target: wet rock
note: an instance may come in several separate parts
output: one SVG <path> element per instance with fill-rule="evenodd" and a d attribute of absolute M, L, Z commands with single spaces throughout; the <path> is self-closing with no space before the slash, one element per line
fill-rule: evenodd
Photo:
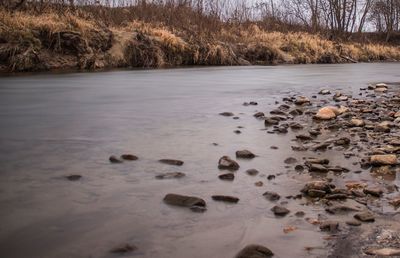
<path fill-rule="evenodd" d="M 324 151 L 329 147 L 330 143 L 326 142 L 322 143 L 320 143 L 312 146 L 311 149 L 311 150 L 316 152 L 317 151 Z"/>
<path fill-rule="evenodd" d="M 350 226 L 361 226 L 361 222 L 360 222 L 356 220 L 350 220 L 346 221 L 346 224 Z"/>
<path fill-rule="evenodd" d="M 375 221 L 375 217 L 371 212 L 367 211 L 366 212 L 358 213 L 354 215 L 354 218 L 360 221 L 365 222 L 373 222 Z"/>
<path fill-rule="evenodd" d="M 251 159 L 256 157 L 256 155 L 251 152 L 247 150 L 238 150 L 240 151 L 236 151 L 236 157 L 238 158 L 247 159 Z"/>
<path fill-rule="evenodd" d="M 339 227 L 339 222 L 335 221 L 325 221 L 320 224 L 320 230 L 323 231 L 335 232 L 338 231 Z"/>
<path fill-rule="evenodd" d="M 280 123 L 280 122 L 281 121 L 276 118 L 274 118 L 268 117 L 264 119 L 264 123 L 266 127 L 270 126 L 277 125 Z"/>
<path fill-rule="evenodd" d="M 255 181 L 255 186 L 260 187 L 262 187 L 264 185 L 262 181 L 257 181 L 256 183 Z"/>
<path fill-rule="evenodd" d="M 312 137 L 308 135 L 300 134 L 301 135 L 296 135 L 296 139 L 303 141 L 308 141 L 313 139 Z"/>
<path fill-rule="evenodd" d="M 304 171 L 304 166 L 300 165 L 296 165 L 295 167 L 295 171 L 299 171 L 298 172 Z"/>
<path fill-rule="evenodd" d="M 365 251 L 366 254 L 368 255 L 385 256 L 400 256 L 400 249 L 396 248 L 392 248 L 388 247 L 390 248 L 370 248 Z"/>
<path fill-rule="evenodd" d="M 325 108 L 321 108 L 314 117 L 315 119 L 322 120 L 328 120 L 336 118 L 336 115 L 333 109 L 335 107 L 323 107 Z"/>
<path fill-rule="evenodd" d="M 117 158 L 116 156 L 110 156 L 109 159 L 110 163 L 122 163 L 122 160 Z"/>
<path fill-rule="evenodd" d="M 258 112 L 253 115 L 253 116 L 257 118 L 261 118 L 265 116 L 266 115 L 262 112 Z"/>
<path fill-rule="evenodd" d="M 219 179 L 223 180 L 232 181 L 233 181 L 235 177 L 234 174 L 230 173 L 225 174 L 219 175 Z"/>
<path fill-rule="evenodd" d="M 224 156 L 220 158 L 218 162 L 218 168 L 220 169 L 224 169 L 234 171 L 238 170 L 240 166 L 239 165 L 236 161 L 232 160 L 231 158 L 227 156 Z"/>
<path fill-rule="evenodd" d="M 184 163 L 184 162 L 180 160 L 170 159 L 160 159 L 159 162 L 165 164 L 178 166 L 182 166 Z"/>
<path fill-rule="evenodd" d="M 304 128 L 304 126 L 299 123 L 295 122 L 291 122 L 289 125 L 290 128 L 294 130 L 300 130 Z"/>
<path fill-rule="evenodd" d="M 294 103 L 297 105 L 311 104 L 309 103 L 311 103 L 309 99 L 310 98 L 308 98 L 304 96 L 301 96 L 297 98 L 296 99 Z"/>
<path fill-rule="evenodd" d="M 239 198 L 231 196 L 219 195 L 213 195 L 212 198 L 213 200 L 218 201 L 233 203 L 237 203 L 239 200 Z"/>
<path fill-rule="evenodd" d="M 231 112 L 221 112 L 223 113 L 219 113 L 219 115 L 228 117 L 233 116 L 235 115 Z"/>
<path fill-rule="evenodd" d="M 249 169 L 245 171 L 247 172 L 246 173 L 249 175 L 254 176 L 258 174 L 260 172 L 258 170 L 254 169 Z"/>
<path fill-rule="evenodd" d="M 297 159 L 292 157 L 288 157 L 290 158 L 286 158 L 284 161 L 285 164 L 293 164 L 297 163 Z"/>
<path fill-rule="evenodd" d="M 346 205 L 338 204 L 331 207 L 329 207 L 325 209 L 328 213 L 333 214 L 346 214 L 352 212 L 359 212 L 360 210 L 360 209 L 357 205 L 353 204 Z"/>
<path fill-rule="evenodd" d="M 276 115 L 280 115 L 285 116 L 287 115 L 287 113 L 283 111 L 278 109 L 275 109 L 271 111 L 270 110 L 270 114 Z"/>
<path fill-rule="evenodd" d="M 132 252 L 138 249 L 137 248 L 137 247 L 131 244 L 124 244 L 117 246 L 111 249 L 110 252 L 111 253 L 120 254 L 124 254 Z"/>
<path fill-rule="evenodd" d="M 69 175 L 64 177 L 70 181 L 77 181 L 81 179 L 83 177 L 80 175 Z"/>
<path fill-rule="evenodd" d="M 237 134 L 241 134 L 241 131 L 239 130 L 234 130 L 234 133 Z"/>
<path fill-rule="evenodd" d="M 168 173 L 160 174 L 155 176 L 156 179 L 166 179 L 181 178 L 185 176 L 185 173 L 179 172 L 170 172 Z"/>
<path fill-rule="evenodd" d="M 258 103 L 254 101 L 250 101 L 249 104 L 250 105 L 255 105 L 253 106 L 258 105 Z"/>
<path fill-rule="evenodd" d="M 190 207 L 190 210 L 197 213 L 203 213 L 208 210 L 207 209 L 206 207 L 198 206 L 194 206 Z"/>
<path fill-rule="evenodd" d="M 400 208 L 400 197 L 396 197 L 394 198 L 390 200 L 389 199 L 389 204 L 393 206 L 397 209 L 399 206 Z"/>
<path fill-rule="evenodd" d="M 306 195 L 307 195 L 314 198 L 315 197 L 322 197 L 328 193 L 331 193 L 331 185 L 328 183 L 324 181 L 312 181 L 310 182 L 305 184 L 305 185 L 301 191 L 302 192 Z"/>
<path fill-rule="evenodd" d="M 275 150 L 279 149 L 277 146 L 272 146 L 269 148 Z"/>
<path fill-rule="evenodd" d="M 324 89 L 318 92 L 320 93 L 317 94 L 323 95 L 327 95 L 331 94 L 330 90 L 326 89 Z"/>
<path fill-rule="evenodd" d="M 329 169 L 323 165 L 310 163 L 306 165 L 308 166 L 310 172 L 316 172 L 325 173 L 329 172 Z"/>
<path fill-rule="evenodd" d="M 370 161 L 371 165 L 379 166 L 386 165 L 396 165 L 397 163 L 397 156 L 394 154 L 388 154 L 386 155 L 374 155 L 370 157 Z"/>
<path fill-rule="evenodd" d="M 281 197 L 278 193 L 269 191 L 268 191 L 264 193 L 263 196 L 270 201 L 276 201 L 280 199 Z"/>
<path fill-rule="evenodd" d="M 291 213 L 289 212 L 291 211 L 286 208 L 282 206 L 277 205 L 275 206 L 270 210 L 277 216 L 285 216 L 289 213 Z"/>
<path fill-rule="evenodd" d="M 317 164 L 326 165 L 330 163 L 331 162 L 327 159 L 317 158 L 306 158 L 306 165 L 311 164 Z"/>
<path fill-rule="evenodd" d="M 138 160 L 138 157 L 134 155 L 130 154 L 123 154 L 122 156 L 121 154 L 121 159 L 131 161 Z"/>
<path fill-rule="evenodd" d="M 290 115 L 294 116 L 298 116 L 303 115 L 303 111 L 301 109 L 295 108 L 297 109 L 294 109 L 290 111 L 289 112 Z"/>
<path fill-rule="evenodd" d="M 389 90 L 386 88 L 375 88 L 374 91 L 378 93 L 385 93 Z"/>
<path fill-rule="evenodd" d="M 235 257 L 236 258 L 265 258 L 272 257 L 274 254 L 271 250 L 266 247 L 260 245 L 256 245 L 252 244 L 254 245 L 249 245 L 242 249 Z"/>
<path fill-rule="evenodd" d="M 268 175 L 267 178 L 268 180 L 272 180 L 276 178 L 276 176 L 274 175 Z"/>
<path fill-rule="evenodd" d="M 389 133 L 391 130 L 392 124 L 389 122 L 387 121 L 385 121 L 380 123 L 375 127 L 375 131 Z"/>
<path fill-rule="evenodd" d="M 190 207 L 195 206 L 205 207 L 206 206 L 206 202 L 202 199 L 197 197 L 180 195 L 178 194 L 167 194 L 164 198 L 164 202 L 170 205 L 186 207 Z"/>
<path fill-rule="evenodd" d="M 361 127 L 365 126 L 365 124 L 364 120 L 355 118 L 354 118 L 350 120 L 350 125 L 354 127 Z"/>
<path fill-rule="evenodd" d="M 366 188 L 362 191 L 366 194 L 367 194 L 377 197 L 381 197 L 383 193 L 382 189 L 376 187 L 374 188 Z"/>
<path fill-rule="evenodd" d="M 330 200 L 342 200 L 347 199 L 347 195 L 345 194 L 338 193 L 336 194 L 329 194 L 325 196 L 325 199 Z"/>
<path fill-rule="evenodd" d="M 338 146 L 349 145 L 351 141 L 349 138 L 345 137 L 342 137 L 334 141 L 334 144 Z"/>

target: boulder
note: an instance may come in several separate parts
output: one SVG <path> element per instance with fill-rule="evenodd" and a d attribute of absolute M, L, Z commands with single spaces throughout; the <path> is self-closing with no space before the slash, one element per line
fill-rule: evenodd
<path fill-rule="evenodd" d="M 236 157 L 238 158 L 247 159 L 251 159 L 256 157 L 256 155 L 251 152 L 247 150 L 238 150 L 240 151 L 236 151 Z"/>
<path fill-rule="evenodd" d="M 220 158 L 218 162 L 218 168 L 220 169 L 224 169 L 234 171 L 238 170 L 240 166 L 239 165 L 236 161 L 232 160 L 231 158 L 227 156 L 224 156 Z"/>
<path fill-rule="evenodd" d="M 396 165 L 397 163 L 397 156 L 394 154 L 385 154 L 383 155 L 374 155 L 370 157 L 370 161 L 371 165 L 379 166 L 388 165 Z"/>
<path fill-rule="evenodd" d="M 337 115 L 336 114 L 334 110 L 337 108 L 331 107 L 324 107 L 320 109 L 314 117 L 315 119 L 322 120 L 328 120 L 336 118 Z"/>

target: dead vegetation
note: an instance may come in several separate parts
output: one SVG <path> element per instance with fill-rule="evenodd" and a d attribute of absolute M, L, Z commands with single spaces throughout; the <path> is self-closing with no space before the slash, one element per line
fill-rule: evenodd
<path fill-rule="evenodd" d="M 193 65 L 231 65 L 297 63 L 322 63 L 386 61 L 400 61 L 400 47 L 386 44 L 332 41 L 325 38 L 322 35 L 290 31 L 286 32 L 268 31 L 255 23 L 237 24 L 222 21 L 206 15 L 201 24 L 193 10 L 184 10 L 189 17 L 187 24 L 174 25 L 163 23 L 161 19 L 151 21 L 131 16 L 130 9 L 117 8 L 119 10 L 103 8 L 101 12 L 94 12 L 83 8 L 59 12 L 52 8 L 36 13 L 28 10 L 12 11 L 0 7 L 0 71 L 28 71 L 66 69 L 100 69 L 118 67 L 167 67 Z M 100 16 L 110 15 L 116 11 L 125 19 L 113 21 L 110 17 L 100 20 Z"/>

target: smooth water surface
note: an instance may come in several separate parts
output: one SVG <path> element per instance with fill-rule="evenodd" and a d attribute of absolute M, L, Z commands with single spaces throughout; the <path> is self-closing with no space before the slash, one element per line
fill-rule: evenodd
<path fill-rule="evenodd" d="M 265 67 L 230 67 L 159 70 L 120 71 L 99 73 L 43 74 L 0 78 L 0 257 L 114 257 L 108 250 L 122 243 L 132 243 L 139 248 L 127 257 L 175 258 L 232 257 L 245 245 L 255 243 L 267 246 L 279 257 L 326 257 L 324 236 L 312 225 L 293 215 L 297 211 L 304 211 L 308 217 L 316 217 L 319 211 L 314 207 L 304 206 L 302 201 L 287 200 L 291 213 L 284 218 L 276 218 L 270 210 L 275 204 L 266 200 L 261 194 L 268 190 L 277 192 L 284 196 L 298 194 L 305 181 L 301 177 L 293 175 L 283 162 L 288 156 L 302 157 L 290 150 L 292 134 L 279 136 L 267 134 L 262 123 L 251 116 L 257 111 L 269 112 L 287 94 L 313 95 L 323 88 L 338 89 L 350 93 L 373 82 L 400 82 L 400 64 L 378 64 L 304 65 Z M 249 149 L 259 156 L 252 161 L 239 161 L 241 167 L 232 183 L 218 180 L 217 160 L 224 155 L 234 156 L 238 149 Z M 194 213 L 187 209 L 168 206 L 161 201 L 167 192 L 198 196 L 206 199 L 208 210 L 204 213 Z M 110 164 L 107 157 L 130 152 L 140 157 L 138 161 Z M 235 206 L 211 200 L 213 194 L 235 195 L 241 199 Z M 156 174 L 176 171 L 187 173 L 183 179 L 156 180 Z M 186 163 L 181 167 L 174 167 L 156 162 L 162 158 L 180 159 Z M 225 111 L 233 112 L 241 118 L 236 120 L 217 115 Z M 74 182 L 66 180 L 65 175 L 78 174 L 83 176 L 81 180 Z M 250 168 L 257 168 L 261 173 L 253 178 L 244 172 Z M 287 234 L 282 231 L 286 226 L 296 226 L 297 230 Z M 244 101 L 258 101 L 258 106 L 242 106 Z M 239 135 L 233 132 L 238 126 L 244 126 Z M 259 188 L 253 184 L 261 180 L 265 185 Z M 267 180 L 266 175 L 277 175 L 275 180 Z M 269 149 L 273 145 L 278 146 L 279 150 Z M 315 247 L 307 252 L 305 247 Z"/>

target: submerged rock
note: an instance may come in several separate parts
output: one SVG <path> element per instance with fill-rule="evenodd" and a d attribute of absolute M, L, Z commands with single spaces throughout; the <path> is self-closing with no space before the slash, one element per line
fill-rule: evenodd
<path fill-rule="evenodd" d="M 259 245 L 251 244 L 253 245 L 249 245 L 242 249 L 235 257 L 236 258 L 268 258 L 273 256 L 274 254 L 271 250 L 266 247 Z"/>
<path fill-rule="evenodd" d="M 122 156 L 121 154 L 121 159 L 131 161 L 138 160 L 138 157 L 134 155 L 130 154 L 123 154 Z"/>
<path fill-rule="evenodd" d="M 111 249 L 110 252 L 111 253 L 120 254 L 124 254 L 132 252 L 138 249 L 137 248 L 137 247 L 131 244 L 124 244 L 117 246 Z"/>
<path fill-rule="evenodd" d="M 218 168 L 220 169 L 224 169 L 234 171 L 238 170 L 240 167 L 238 163 L 227 156 L 224 156 L 220 158 L 218 162 Z"/>
<path fill-rule="evenodd" d="M 180 160 L 168 159 L 160 159 L 159 162 L 170 165 L 181 166 L 185 163 L 184 162 Z"/>
<path fill-rule="evenodd" d="M 220 180 L 221 179 L 222 180 L 233 181 L 235 177 L 234 174 L 230 173 L 226 173 L 228 174 L 223 174 L 218 176 Z"/>
<path fill-rule="evenodd" d="M 179 172 L 167 172 L 169 173 L 160 174 L 155 176 L 155 178 L 160 179 L 168 179 L 177 178 L 181 178 L 185 176 L 185 173 Z"/>
<path fill-rule="evenodd" d="M 109 161 L 112 163 L 122 163 L 123 161 L 122 160 L 117 158 L 117 157 L 113 155 L 114 156 L 110 156 L 109 159 Z"/>
<path fill-rule="evenodd" d="M 238 150 L 240 151 L 236 151 L 236 157 L 238 158 L 247 159 L 251 159 L 256 157 L 256 155 L 251 152 L 247 150 Z"/>
<path fill-rule="evenodd" d="M 206 202 L 202 199 L 197 197 L 181 195 L 177 194 L 168 194 L 163 198 L 164 202 L 170 205 L 186 207 L 190 207 L 195 206 L 205 207 L 206 206 Z"/>
<path fill-rule="evenodd" d="M 81 179 L 83 177 L 80 175 L 69 175 L 64 177 L 70 181 L 77 181 Z"/>
<path fill-rule="evenodd" d="M 289 212 L 290 214 L 290 210 L 289 210 L 286 208 L 282 206 L 277 205 L 275 206 L 270 210 L 277 216 L 284 216 L 288 214 Z"/>
<path fill-rule="evenodd" d="M 264 193 L 263 196 L 270 201 L 276 201 L 280 199 L 281 197 L 278 193 L 270 191 L 268 191 Z"/>
<path fill-rule="evenodd" d="M 237 203 L 239 200 L 239 198 L 231 196 L 219 195 L 214 195 L 213 194 L 212 199 L 216 201 L 220 201 L 232 203 Z"/>
<path fill-rule="evenodd" d="M 249 169 L 245 171 L 247 172 L 246 173 L 249 175 L 254 176 L 260 173 L 259 172 L 259 171 L 255 169 Z"/>
<path fill-rule="evenodd" d="M 219 115 L 224 116 L 231 117 L 229 116 L 233 116 L 235 115 L 231 112 L 221 112 L 223 113 L 219 113 Z"/>

